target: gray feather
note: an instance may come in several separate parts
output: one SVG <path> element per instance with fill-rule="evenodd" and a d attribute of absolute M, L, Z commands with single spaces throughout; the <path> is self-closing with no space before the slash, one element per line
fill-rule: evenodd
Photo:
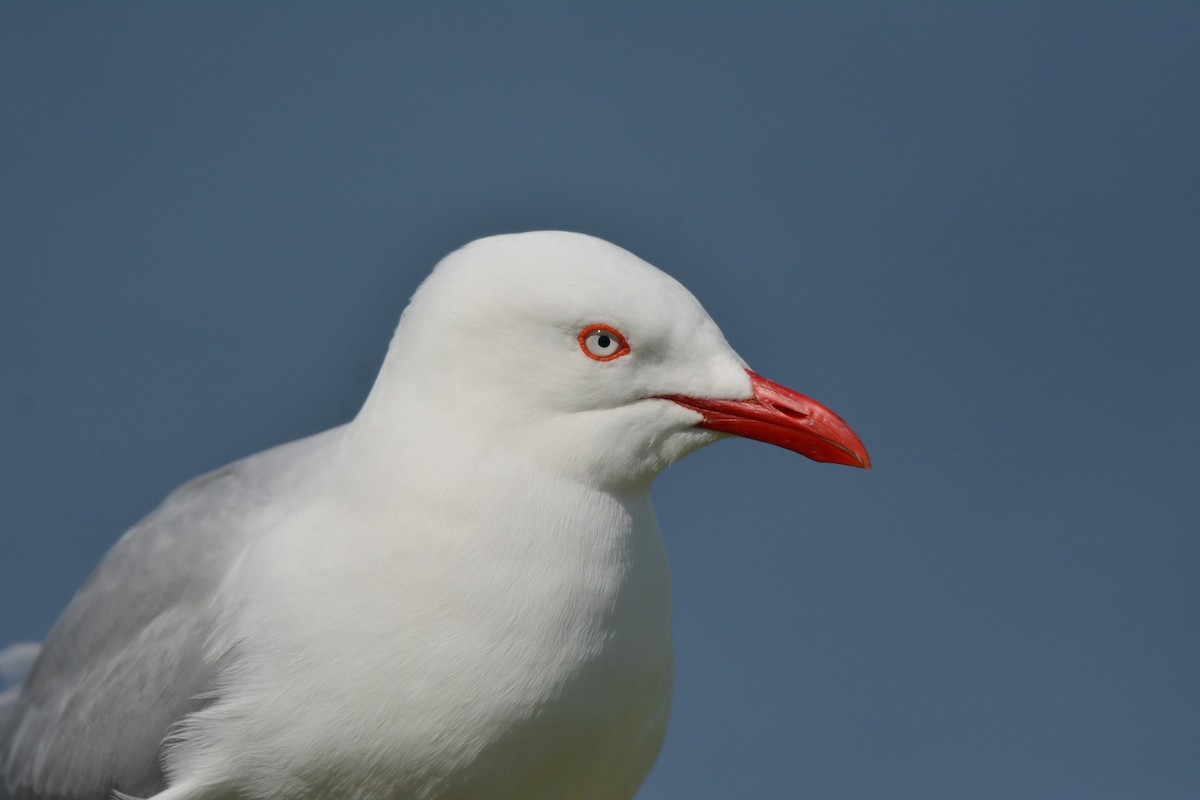
<path fill-rule="evenodd" d="M 220 666 L 207 648 L 214 624 L 212 596 L 247 543 L 247 514 L 271 497 L 299 453 L 311 449 L 321 435 L 262 453 L 195 479 L 170 495 L 158 509 L 125 534 L 107 555 L 54 626 L 24 684 L 0 697 L 0 800 L 110 800 L 113 790 L 145 798 L 166 788 L 160 762 L 163 741 L 182 719 L 216 700 L 213 690 Z"/>

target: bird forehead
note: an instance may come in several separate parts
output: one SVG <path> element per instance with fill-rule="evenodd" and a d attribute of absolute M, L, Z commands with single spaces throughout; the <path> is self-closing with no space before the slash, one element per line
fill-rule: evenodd
<path fill-rule="evenodd" d="M 467 306 L 484 309 L 497 317 L 510 314 L 516 317 L 567 324 L 599 322 L 642 326 L 643 334 L 706 324 L 707 315 L 687 289 L 665 273 L 621 248 L 590 236 L 559 232 L 541 232 L 492 237 L 474 242 L 446 258 L 434 274 L 443 279 L 444 294 Z"/>

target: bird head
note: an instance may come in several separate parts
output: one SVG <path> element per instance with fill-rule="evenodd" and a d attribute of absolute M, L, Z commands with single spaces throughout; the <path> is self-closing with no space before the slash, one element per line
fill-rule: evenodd
<path fill-rule="evenodd" d="M 698 448 L 731 434 L 779 445 L 815 460 L 869 468 L 870 460 L 860 440 L 837 415 L 818 403 L 750 371 L 694 296 L 676 280 L 619 247 L 583 234 L 548 231 L 498 236 L 478 240 L 445 257 L 416 292 L 399 325 L 383 370 L 361 416 L 386 429 L 390 420 L 421 418 L 425 430 L 480 451 L 506 452 L 601 485 L 648 482 L 665 467 Z"/>

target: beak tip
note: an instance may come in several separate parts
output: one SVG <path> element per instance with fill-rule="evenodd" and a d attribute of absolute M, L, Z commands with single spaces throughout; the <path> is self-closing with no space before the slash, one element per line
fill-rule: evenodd
<path fill-rule="evenodd" d="M 836 462 L 850 467 L 862 469 L 868 471 L 872 470 L 873 465 L 869 455 L 864 448 L 860 447 L 856 449 L 851 449 L 847 448 L 842 451 L 843 457 L 836 460 Z"/>

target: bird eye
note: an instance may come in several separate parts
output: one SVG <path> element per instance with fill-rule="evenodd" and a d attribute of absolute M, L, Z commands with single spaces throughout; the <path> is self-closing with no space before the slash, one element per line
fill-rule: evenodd
<path fill-rule="evenodd" d="M 622 334 L 613 328 L 603 325 L 592 325 L 583 329 L 578 336 L 578 340 L 585 355 L 595 360 L 602 361 L 610 361 L 630 353 L 630 346 Z"/>

